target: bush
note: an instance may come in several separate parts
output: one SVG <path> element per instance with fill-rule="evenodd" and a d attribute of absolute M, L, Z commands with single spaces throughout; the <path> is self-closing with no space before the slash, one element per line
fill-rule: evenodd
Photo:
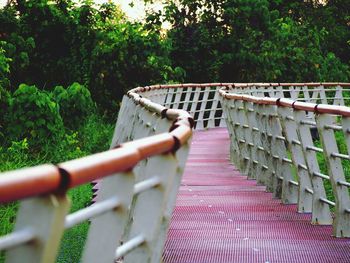
<path fill-rule="evenodd" d="M 1 111 L 0 118 L 0 143 L 1 145 L 4 141 L 5 133 L 5 127 L 7 126 L 5 122 L 5 118 L 8 113 L 9 103 L 10 94 L 4 89 L 3 89 L 0 84 L 0 107 Z"/>
<path fill-rule="evenodd" d="M 0 42 L 0 107 L 1 111 L 0 118 L 0 143 L 3 143 L 4 133 L 5 121 L 5 117 L 8 111 L 8 107 L 9 99 L 10 95 L 5 88 L 9 85 L 8 77 L 9 71 L 10 73 L 9 67 L 9 63 L 11 60 L 5 56 L 5 52 L 3 48 L 2 49 L 3 42 Z"/>
<path fill-rule="evenodd" d="M 58 106 L 52 99 L 50 95 L 43 91 L 38 90 L 35 86 L 30 86 L 25 84 L 21 84 L 18 89 L 14 92 L 13 96 L 10 100 L 10 109 L 7 117 L 8 123 L 7 134 L 11 140 L 20 140 L 27 138 L 30 146 L 34 146 L 34 148 L 41 145 L 44 145 L 51 141 L 56 141 L 61 138 L 64 131 L 62 119 L 59 113 Z"/>
<path fill-rule="evenodd" d="M 53 97 L 54 95 L 56 101 L 59 105 L 59 112 L 63 119 L 64 124 L 66 127 L 71 129 L 76 128 L 82 124 L 86 120 L 87 116 L 95 112 L 96 108 L 91 98 L 91 94 L 87 88 L 80 84 L 75 82 L 70 86 L 66 89 L 60 86 L 56 87 L 53 92 Z"/>

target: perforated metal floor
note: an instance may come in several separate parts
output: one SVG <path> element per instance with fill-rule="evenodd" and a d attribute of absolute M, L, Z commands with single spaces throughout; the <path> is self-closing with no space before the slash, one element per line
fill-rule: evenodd
<path fill-rule="evenodd" d="M 256 181 L 250 180 L 240 174 L 229 162 L 229 141 L 228 134 L 226 129 L 217 128 L 206 131 L 195 131 L 189 158 L 173 215 L 163 255 L 164 263 L 177 263 L 250 262 L 275 263 L 288 262 L 350 262 L 350 239 L 336 239 L 331 236 L 332 230 L 331 226 L 314 226 L 310 224 L 310 214 L 297 214 L 295 205 L 282 205 L 280 200 L 273 199 L 271 193 L 266 193 L 264 187 L 256 185 Z"/>

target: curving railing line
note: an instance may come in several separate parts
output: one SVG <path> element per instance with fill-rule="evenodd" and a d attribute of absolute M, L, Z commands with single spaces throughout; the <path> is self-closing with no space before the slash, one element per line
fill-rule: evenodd
<path fill-rule="evenodd" d="M 0 238 L 0 250 L 7 250 L 6 262 L 55 262 L 63 231 L 87 220 L 91 221 L 83 255 L 82 262 L 113 262 L 117 259 L 123 257 L 124 262 L 159 262 L 169 220 L 174 204 L 187 156 L 193 124 L 192 118 L 187 112 L 179 110 L 171 110 L 150 101 L 131 91 L 124 98 L 116 130 L 119 140 L 114 137 L 111 150 L 56 165 L 43 165 L 0 174 L 0 203 L 21 200 L 17 216 L 15 229 L 12 233 Z M 67 190 L 100 178 L 104 178 L 100 183 L 99 192 L 94 205 L 68 215 L 70 204 L 66 194 Z M 139 139 L 124 143 L 124 139 L 131 135 Z"/>
<path fill-rule="evenodd" d="M 350 112 L 348 107 L 336 105 L 347 105 L 350 97 L 350 84 L 344 83 L 211 83 L 207 84 L 189 84 L 157 85 L 132 89 L 123 99 L 110 150 L 83 158 L 54 165 L 45 165 L 0 174 L 0 203 L 21 200 L 14 232 L 0 238 L 0 250 L 7 250 L 6 262 L 54 262 L 63 231 L 87 220 L 91 222 L 83 255 L 82 262 L 109 262 L 122 257 L 124 262 L 159 262 L 169 221 L 187 157 L 192 128 L 201 129 L 227 126 L 231 140 L 231 157 L 236 166 L 251 178 L 255 178 L 284 203 L 298 203 L 298 212 L 312 212 L 312 222 L 316 224 L 334 224 L 335 236 L 350 236 L 349 218 L 350 206 L 348 191 L 350 184 L 346 180 L 347 166 L 340 160 L 350 160 L 349 154 L 337 149 L 340 132 L 350 150 L 349 123 Z M 70 203 L 66 195 L 66 190 L 97 180 L 95 204 L 68 215 Z M 335 200 L 328 200 L 329 189 L 324 187 L 324 181 L 330 181 Z M 319 153 L 327 164 L 320 168 Z M 334 205 L 335 220 L 330 208 Z"/>
<path fill-rule="evenodd" d="M 350 162 L 350 108 L 342 105 L 330 105 L 299 101 L 299 99 L 307 101 L 305 97 L 294 96 L 294 100 L 281 97 L 262 97 L 276 91 L 265 89 L 271 85 L 259 87 L 260 92 L 257 92 L 256 86 L 252 84 L 252 89 L 247 86 L 237 89 L 223 88 L 219 91 L 227 118 L 226 122 L 230 133 L 231 143 L 231 154 L 232 160 L 238 168 L 250 178 L 255 178 L 260 183 L 266 185 L 268 190 L 274 193 L 275 197 L 282 198 L 282 203 L 298 203 L 298 212 L 312 212 L 312 224 L 333 224 L 334 235 L 338 237 L 350 237 L 350 200 L 349 196 Z M 344 91 L 348 92 L 349 84 L 337 85 L 336 96 L 341 97 Z M 327 91 L 319 88 L 324 97 L 315 99 L 326 101 L 330 99 L 324 96 Z M 332 99 L 337 103 L 346 101 L 344 97 L 340 100 Z M 334 215 L 330 208 L 334 207 Z M 287 91 L 295 92 L 294 88 Z M 298 86 L 306 87 L 304 83 Z"/>

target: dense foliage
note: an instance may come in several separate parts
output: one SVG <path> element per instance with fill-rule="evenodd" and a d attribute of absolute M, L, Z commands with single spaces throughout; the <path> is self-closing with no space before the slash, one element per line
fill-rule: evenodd
<path fill-rule="evenodd" d="M 101 110 L 116 114 L 118 102 L 125 91 L 135 86 L 181 79 L 181 71 L 170 67 L 168 52 L 170 47 L 167 41 L 161 39 L 157 33 L 146 29 L 139 23 L 132 23 L 126 20 L 124 15 L 116 5 L 111 2 L 96 7 L 90 1 L 82 1 L 79 5 L 69 0 L 48 1 L 44 0 L 15 0 L 0 10 L 0 39 L 3 43 L 0 53 L 3 57 L 3 53 L 12 60 L 6 62 L 1 59 L 0 65 L 7 62 L 10 66 L 8 89 L 15 90 L 19 84 L 24 83 L 35 85 L 40 89 L 49 90 L 56 86 L 67 86 L 74 82 L 78 82 L 88 87 L 95 102 L 99 105 Z"/>
<path fill-rule="evenodd" d="M 181 0 L 177 1 L 166 1 L 164 10 L 157 13 L 151 13 L 148 18 L 148 26 L 152 28 L 159 28 L 162 22 L 167 21 L 172 26 L 167 36 L 172 43 L 171 58 L 172 64 L 184 68 L 186 73 L 186 81 L 205 82 L 219 81 L 224 82 L 289 82 L 320 81 L 348 81 L 350 76 L 349 65 L 350 16 L 349 15 L 350 5 L 349 1 L 322 1 L 323 4 L 308 0 L 303 1 L 283 0 L 221 0 L 217 1 L 195 0 Z"/>

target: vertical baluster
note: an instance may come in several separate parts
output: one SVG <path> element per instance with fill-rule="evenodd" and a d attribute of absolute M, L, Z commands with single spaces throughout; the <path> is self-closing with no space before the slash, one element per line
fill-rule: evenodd
<path fill-rule="evenodd" d="M 290 98 L 293 100 L 298 100 L 301 89 L 299 86 L 291 86 L 290 89 Z"/>
<path fill-rule="evenodd" d="M 235 104 L 234 100 L 231 100 L 223 98 L 222 100 L 223 108 L 225 113 L 227 126 L 229 131 L 230 139 L 230 158 L 237 168 L 240 169 L 240 153 L 238 145 L 238 139 L 236 133 L 235 126 L 234 124 L 237 120 L 235 112 Z"/>
<path fill-rule="evenodd" d="M 319 90 L 319 94 L 321 101 L 322 104 L 328 104 L 327 97 L 325 90 L 325 87 L 322 85 L 321 85 L 317 87 Z"/>
<path fill-rule="evenodd" d="M 219 112 L 221 113 L 219 117 L 218 115 L 217 118 L 219 118 L 219 127 L 227 127 L 228 129 L 228 126 L 226 122 L 225 109 L 224 111 L 223 98 L 220 96 L 218 96 L 218 101 L 217 112 Z M 231 90 L 232 89 L 232 85 L 228 85 L 226 88 L 227 90 Z M 217 92 L 218 94 L 218 89 Z"/>
<path fill-rule="evenodd" d="M 350 237 L 350 215 L 347 211 L 349 208 L 350 200 L 348 191 L 347 187 L 338 183 L 340 181 L 345 181 L 345 178 L 342 164 L 340 159 L 333 156 L 333 153 L 339 153 L 338 148 L 336 141 L 334 132 L 331 128 L 327 128 L 327 125 L 333 125 L 336 119 L 334 115 L 324 114 L 316 114 L 316 121 L 321 140 L 324 148 L 323 148 L 327 166 L 329 171 L 330 178 L 336 202 L 335 213 L 335 217 L 333 225 L 333 232 L 335 236 L 340 237 Z M 344 123 L 347 129 L 349 124 L 347 119 L 344 119 Z M 346 132 L 346 138 L 347 136 L 347 131 Z"/>
<path fill-rule="evenodd" d="M 64 225 L 65 217 L 69 210 L 70 203 L 64 194 L 52 194 L 44 196 L 25 200 L 21 202 L 17 215 L 16 223 L 14 232 L 22 229 L 29 228 L 34 232 L 36 236 L 35 240 L 8 250 L 7 253 L 5 262 L 8 263 L 20 262 L 33 263 L 45 263 L 56 262 L 56 258 L 60 242 L 64 229 Z"/>
<path fill-rule="evenodd" d="M 129 135 L 133 125 L 132 126 L 135 117 L 135 105 L 133 101 L 128 96 L 124 95 L 123 98 L 119 113 L 119 117 L 116 123 L 114 132 L 111 145 L 111 148 L 113 148 L 117 145 L 123 142 L 127 141 L 127 139 Z M 130 120 L 133 120 L 133 121 L 130 122 Z"/>
<path fill-rule="evenodd" d="M 343 96 L 343 90 L 342 86 L 338 85 L 336 87 L 335 98 L 333 104 L 336 105 L 345 105 L 344 99 Z"/>
<path fill-rule="evenodd" d="M 298 134 L 301 142 L 303 153 L 312 183 L 313 187 L 312 212 L 312 224 L 318 224 L 325 225 L 332 224 L 333 220 L 331 215 L 329 206 L 327 203 L 321 202 L 321 198 L 326 198 L 326 194 L 322 178 L 314 175 L 321 172 L 320 170 L 315 151 L 308 149 L 314 145 L 310 130 L 310 125 L 304 124 L 301 122 L 306 120 L 310 120 L 305 112 L 306 111 L 298 110 L 294 112 L 294 119 L 298 126 Z"/>
<path fill-rule="evenodd" d="M 280 84 L 279 86 L 275 87 L 275 94 L 276 98 L 284 98 L 283 88 Z"/>
<path fill-rule="evenodd" d="M 189 109 L 188 110 L 189 105 L 192 92 L 192 87 L 188 87 L 186 91 L 183 91 L 186 93 L 183 103 L 183 110 L 188 111 Z"/>
<path fill-rule="evenodd" d="M 235 135 L 238 148 L 239 160 L 239 169 L 243 175 L 248 175 L 249 173 L 249 166 L 250 168 L 249 161 L 250 161 L 249 154 L 249 150 L 246 143 L 245 136 L 245 132 L 243 126 L 245 123 L 245 119 L 242 115 L 242 101 L 238 100 L 232 100 L 234 104 L 233 103 L 234 107 L 231 106 L 231 114 L 233 122 L 233 128 L 235 132 Z"/>
<path fill-rule="evenodd" d="M 285 109 L 284 111 L 280 111 L 281 115 L 283 115 L 286 137 L 293 162 L 297 172 L 298 178 L 299 187 L 298 204 L 298 213 L 312 212 L 312 196 L 313 188 L 310 176 L 306 164 L 303 152 L 302 150 L 301 141 L 298 135 L 298 126 L 290 109 Z"/>
<path fill-rule="evenodd" d="M 220 120 L 219 121 L 218 127 L 227 127 L 227 125 L 225 121 L 223 106 L 222 107 L 222 102 L 219 101 L 218 104 L 217 112 L 221 112 L 219 116 L 216 117 Z"/>
<path fill-rule="evenodd" d="M 318 103 L 318 101 L 316 100 L 318 100 L 320 96 L 320 92 L 319 87 L 313 87 L 312 90 L 311 102 L 314 103 Z M 310 87 L 309 91 L 310 93 L 310 89 L 311 89 Z"/>
<path fill-rule="evenodd" d="M 178 109 L 180 104 L 183 90 L 182 87 L 178 87 L 180 88 L 176 88 L 175 95 L 175 99 L 173 103 L 173 107 L 171 108 L 175 109 Z"/>
<path fill-rule="evenodd" d="M 215 123 L 216 114 L 218 109 L 219 99 L 219 93 L 217 91 L 213 91 L 211 92 L 215 92 L 214 97 L 212 102 L 212 106 L 210 110 L 209 118 L 207 128 L 214 128 L 216 126 Z"/>
<path fill-rule="evenodd" d="M 200 94 L 200 92 L 203 90 L 199 87 L 195 87 L 197 88 L 194 88 L 193 93 L 194 91 L 194 95 L 193 98 L 191 102 L 192 103 L 191 106 L 190 111 L 189 111 L 192 116 L 194 116 L 196 111 L 197 106 Z"/>
<path fill-rule="evenodd" d="M 245 175 L 247 175 L 250 180 L 254 177 L 252 167 L 252 149 L 253 143 L 252 139 L 251 134 L 249 131 L 249 123 L 247 119 L 246 110 L 244 106 L 244 102 L 241 100 L 236 100 L 235 104 L 237 108 L 237 117 L 238 122 L 235 123 L 236 125 L 237 132 L 239 137 L 239 144 L 240 150 L 242 154 L 243 159 L 242 160 L 243 166 L 243 170 L 240 171 Z"/>
<path fill-rule="evenodd" d="M 274 198 L 281 198 L 282 194 L 283 180 L 285 173 L 289 171 L 290 173 L 290 168 L 286 167 L 284 160 L 284 158 L 287 158 L 287 154 L 285 146 L 285 142 L 282 136 L 282 129 L 277 111 L 277 105 L 265 105 L 267 112 L 269 120 L 269 125 L 268 125 L 271 136 L 269 136 L 270 141 L 271 153 L 273 169 L 274 175 L 273 173 L 272 182 L 273 194 Z"/>
<path fill-rule="evenodd" d="M 158 90 L 159 94 L 160 92 L 159 101 L 158 103 L 161 105 L 165 105 L 164 104 L 166 100 L 167 94 L 167 89 L 165 88 L 161 88 L 159 89 Z"/>
<path fill-rule="evenodd" d="M 195 87 L 193 93 L 194 91 L 194 95 L 193 98 L 191 102 L 191 105 L 189 113 L 194 117 L 195 125 L 195 127 L 197 127 L 197 123 L 198 115 L 197 107 L 199 102 L 199 98 L 201 94 L 202 88 L 200 87 Z"/>
<path fill-rule="evenodd" d="M 259 162 L 261 165 L 262 171 L 260 175 L 258 175 L 257 182 L 259 184 L 266 185 L 267 182 L 270 175 L 269 167 L 268 166 L 269 162 L 268 157 L 269 159 L 268 151 L 266 148 L 266 127 L 264 123 L 264 114 L 263 105 L 256 103 L 254 105 L 254 110 L 256 118 L 257 132 L 258 141 L 256 142 L 258 145 L 258 150 Z"/>
<path fill-rule="evenodd" d="M 160 232 L 160 228 L 170 190 L 173 184 L 174 178 L 176 174 L 177 162 L 172 153 L 162 155 L 150 158 L 147 163 L 145 175 L 147 176 L 143 179 L 149 179 L 154 177 L 158 178 L 160 182 L 159 186 L 153 188 L 140 193 L 136 197 L 132 223 L 129 236 L 131 238 L 138 236 L 142 236 L 145 240 L 142 245 L 136 248 L 124 257 L 124 262 L 152 262 L 152 256 L 154 252 L 153 249 L 157 243 L 158 236 Z"/>
<path fill-rule="evenodd" d="M 259 135 L 259 131 L 257 127 L 255 117 L 256 119 L 255 114 L 252 102 L 243 101 L 243 105 L 245 114 L 248 127 L 246 130 L 247 136 L 249 140 L 248 147 L 249 145 L 250 151 L 250 159 L 251 157 L 250 163 L 251 167 L 250 178 L 255 179 L 260 175 L 262 171 L 262 167 L 258 157 L 258 140 L 260 140 Z"/>
<path fill-rule="evenodd" d="M 273 192 L 273 178 L 275 174 L 274 159 L 273 161 L 272 150 L 272 136 L 270 122 L 270 118 L 269 105 L 260 104 L 259 106 L 261 114 L 260 122 L 261 126 L 261 132 L 262 130 L 261 137 L 262 147 L 264 148 L 265 158 L 267 162 L 266 166 L 267 166 L 268 173 L 265 173 L 265 178 L 264 185 L 266 185 L 266 190 L 269 192 Z"/>
<path fill-rule="evenodd" d="M 100 184 L 100 188 L 97 200 L 97 204 L 105 200 L 112 198 L 116 198 L 119 200 L 120 204 L 118 208 L 110 211 L 92 219 L 91 222 L 85 247 L 83 254 L 83 258 L 82 262 L 86 263 L 90 262 L 92 263 L 99 262 L 113 262 L 115 258 L 115 250 L 120 244 L 122 235 L 124 232 L 128 216 L 129 207 L 132 199 L 135 177 L 133 172 L 126 172 L 113 175 L 102 180 Z"/>
<path fill-rule="evenodd" d="M 310 99 L 309 89 L 307 85 L 303 85 L 302 87 L 303 97 L 304 95 L 304 100 L 305 102 L 309 102 L 312 103 L 312 101 Z"/>
<path fill-rule="evenodd" d="M 182 178 L 184 171 L 189 151 L 191 140 L 189 140 L 179 148 L 175 154 L 175 157 L 177 161 L 177 165 L 176 174 L 172 186 L 169 190 L 169 195 L 168 200 L 166 203 L 164 212 L 161 224 L 159 236 L 157 240 L 153 250 L 153 254 L 151 262 L 161 262 L 162 253 L 164 248 L 165 243 L 170 221 L 175 205 L 178 191 L 180 187 Z"/>
<path fill-rule="evenodd" d="M 290 153 L 291 151 L 292 159 L 294 164 L 299 162 L 298 159 L 293 160 L 296 154 L 297 156 L 297 149 L 293 143 L 292 145 L 292 140 L 298 140 L 298 135 L 297 137 L 296 131 L 297 127 L 293 119 L 293 110 L 289 108 L 283 107 L 278 107 L 278 113 L 280 117 L 281 123 L 282 128 L 285 135 L 287 146 Z M 282 190 L 282 202 L 285 204 L 291 204 L 298 203 L 298 211 L 303 212 L 304 202 L 303 204 L 304 199 L 305 191 L 298 191 L 299 187 L 292 183 L 297 179 L 293 177 L 293 175 L 290 168 L 289 172 L 284 174 Z M 299 196 L 301 192 L 304 196 Z"/>
<path fill-rule="evenodd" d="M 265 97 L 264 91 L 265 93 L 265 87 L 261 86 L 256 87 L 255 85 L 255 90 L 254 88 L 252 92 L 253 96 L 261 97 Z"/>
<path fill-rule="evenodd" d="M 168 108 L 171 108 L 172 100 L 173 100 L 174 92 L 175 89 L 173 88 L 167 88 L 166 91 L 167 89 L 167 94 L 164 102 L 164 106 Z"/>
<path fill-rule="evenodd" d="M 204 113 L 207 108 L 207 101 L 209 96 L 210 88 L 211 87 L 206 87 L 201 90 L 204 92 L 203 96 L 201 100 L 200 108 L 197 120 L 196 130 L 197 129 L 199 130 L 204 128 L 204 123 L 203 119 L 204 117 Z"/>

